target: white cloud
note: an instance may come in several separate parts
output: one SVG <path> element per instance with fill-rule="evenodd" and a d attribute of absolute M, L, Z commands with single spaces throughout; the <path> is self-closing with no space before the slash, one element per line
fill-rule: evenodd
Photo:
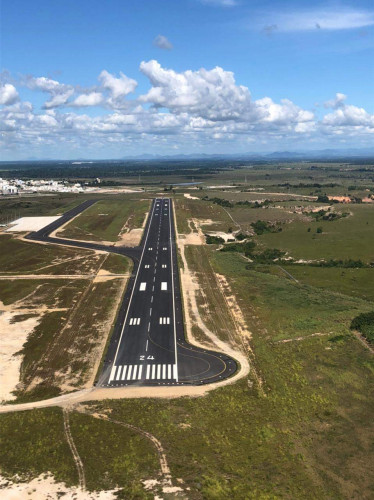
<path fill-rule="evenodd" d="M 38 90 L 50 94 L 50 99 L 43 105 L 47 109 L 63 106 L 73 94 L 75 89 L 70 85 L 62 84 L 52 79 L 44 77 L 28 77 L 24 82 L 27 87 L 32 90 Z"/>
<path fill-rule="evenodd" d="M 292 32 L 293 31 L 309 31 L 322 29 L 325 30 L 341 30 L 362 28 L 374 25 L 374 11 L 368 11 L 356 9 L 339 7 L 340 8 L 318 8 L 306 10 L 297 10 L 290 12 L 284 12 L 266 16 L 267 26 L 277 26 L 278 31 Z"/>
<path fill-rule="evenodd" d="M 102 104 L 104 99 L 102 94 L 98 92 L 91 92 L 91 93 L 79 95 L 70 105 L 73 106 L 80 107 L 97 106 L 101 104 Z"/>
<path fill-rule="evenodd" d="M 13 104 L 18 101 L 19 97 L 18 93 L 16 89 L 12 84 L 6 83 L 5 84 L 0 86 L 0 104 L 3 105 L 9 105 Z"/>
<path fill-rule="evenodd" d="M 247 86 L 237 84 L 233 73 L 222 68 L 191 70 L 180 72 L 164 68 L 156 61 L 141 62 L 140 70 L 150 80 L 149 90 L 143 95 L 129 99 L 127 95 L 136 89 L 137 82 L 120 73 L 119 79 L 104 70 L 99 77 L 100 85 L 84 88 L 65 84 L 43 77 L 35 78 L 29 77 L 25 80 L 29 88 L 48 93 L 50 97 L 42 110 L 33 108 L 32 103 L 20 101 L 14 85 L 6 87 L 0 94 L 6 105 L 0 109 L 1 134 L 0 141 L 7 150 L 31 151 L 37 145 L 54 148 L 94 148 L 105 151 L 114 144 L 120 145 L 129 144 L 153 148 L 163 144 L 167 147 L 189 148 L 210 146 L 213 151 L 216 145 L 244 148 L 247 143 L 259 144 L 272 142 L 277 148 L 290 144 L 300 144 L 300 140 L 318 141 L 322 138 L 339 138 L 339 141 L 351 139 L 356 145 L 374 135 L 374 117 L 363 108 L 347 104 L 347 95 L 340 93 L 325 103 L 325 115 L 318 121 L 311 109 L 303 109 L 288 98 L 276 102 L 269 96 L 254 100 Z M 91 109 L 89 115 L 78 113 L 72 108 L 102 106 L 96 114 Z"/>
<path fill-rule="evenodd" d="M 351 105 L 345 105 L 335 110 L 335 111 L 324 116 L 322 123 L 329 126 L 350 127 L 365 127 L 372 128 L 374 133 L 374 115 L 369 113 L 363 108 Z"/>
<path fill-rule="evenodd" d="M 218 67 L 211 70 L 201 69 L 197 71 L 186 71 L 182 73 L 178 73 L 173 70 L 164 69 L 157 61 L 153 60 L 148 62 L 141 62 L 140 69 L 149 79 L 152 86 L 148 93 L 140 97 L 140 101 L 150 103 L 157 108 L 166 108 L 172 113 L 184 113 L 213 122 L 233 122 L 241 131 L 255 125 L 262 129 L 276 126 L 292 128 L 298 124 L 314 120 L 313 112 L 303 110 L 287 99 L 282 100 L 280 104 L 274 103 L 271 98 L 267 97 L 252 102 L 250 92 L 247 87 L 236 84 L 233 73 Z"/>
<path fill-rule="evenodd" d="M 174 47 L 173 46 L 169 40 L 163 35 L 158 35 L 153 41 L 153 45 L 154 45 L 159 48 L 165 50 L 170 50 Z"/>
<path fill-rule="evenodd" d="M 250 106 L 250 91 L 245 87 L 236 85 L 233 73 L 226 71 L 219 67 L 209 70 L 203 68 L 197 71 L 189 70 L 179 74 L 173 70 L 165 69 L 155 60 L 147 62 L 142 62 L 140 66 L 141 72 L 148 77 L 152 85 L 148 93 L 140 97 L 140 101 L 150 103 L 157 107 L 166 107 L 174 112 L 180 112 L 187 111 L 192 114 L 215 120 L 222 120 L 233 119 L 249 110 Z"/>
<path fill-rule="evenodd" d="M 121 72 L 119 78 L 117 78 L 104 69 L 99 76 L 99 80 L 103 88 L 104 88 L 110 91 L 112 97 L 115 99 L 125 96 L 135 91 L 137 85 L 136 81 L 128 77 Z"/>

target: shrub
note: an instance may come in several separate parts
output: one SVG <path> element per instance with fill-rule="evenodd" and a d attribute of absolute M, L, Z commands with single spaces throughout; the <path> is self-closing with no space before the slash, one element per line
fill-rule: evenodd
<path fill-rule="evenodd" d="M 218 236 L 205 235 L 206 239 L 206 243 L 209 244 L 221 244 L 225 243 L 225 240 L 222 238 Z"/>
<path fill-rule="evenodd" d="M 366 313 L 362 313 L 354 318 L 351 323 L 350 328 L 352 330 L 356 330 L 360 332 L 365 338 L 369 343 L 374 343 L 374 311 Z"/>

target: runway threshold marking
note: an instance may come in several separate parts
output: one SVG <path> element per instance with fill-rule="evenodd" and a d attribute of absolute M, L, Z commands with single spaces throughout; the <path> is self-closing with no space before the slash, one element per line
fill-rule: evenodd
<path fill-rule="evenodd" d="M 161 290 L 163 291 L 167 291 L 167 282 L 161 282 Z"/>
<path fill-rule="evenodd" d="M 146 289 L 146 282 L 141 282 L 139 289 L 139 291 L 145 291 Z"/>
<path fill-rule="evenodd" d="M 117 348 L 114 359 L 108 383 L 110 384 L 113 378 L 115 371 L 115 365 L 122 339 L 129 312 L 133 297 L 136 287 L 136 285 L 141 267 L 143 260 L 145 250 L 147 246 L 148 239 L 151 226 L 151 220 L 154 214 L 155 208 L 155 204 L 153 204 L 152 212 L 150 216 L 143 248 L 135 278 L 134 285 L 131 293 L 130 298 L 125 317 L 123 324 L 121 334 L 118 343 Z"/>

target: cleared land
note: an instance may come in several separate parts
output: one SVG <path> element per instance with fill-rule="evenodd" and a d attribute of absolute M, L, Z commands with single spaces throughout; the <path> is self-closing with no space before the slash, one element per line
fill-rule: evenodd
<path fill-rule="evenodd" d="M 128 233 L 135 229 L 141 228 L 143 224 L 146 214 L 149 209 L 150 203 L 147 199 L 141 201 L 122 197 L 122 198 L 99 201 L 92 206 L 72 221 L 62 230 L 57 233 L 61 237 L 75 239 L 94 241 L 104 241 L 115 242 L 119 240 L 121 233 Z"/>

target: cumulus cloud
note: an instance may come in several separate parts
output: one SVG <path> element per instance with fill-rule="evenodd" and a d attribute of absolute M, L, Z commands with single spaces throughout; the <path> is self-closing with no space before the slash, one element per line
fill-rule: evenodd
<path fill-rule="evenodd" d="M 291 12 L 278 13 L 268 17 L 269 25 L 277 25 L 279 31 L 291 32 L 294 31 L 331 30 L 341 30 L 362 28 L 374 25 L 374 11 L 361 10 L 350 8 L 322 8 L 318 8 L 303 10 L 295 10 Z"/>
<path fill-rule="evenodd" d="M 25 81 L 25 85 L 32 90 L 38 90 L 50 94 L 50 99 L 44 103 L 44 107 L 47 109 L 58 107 L 64 105 L 73 94 L 75 89 L 70 85 L 62 84 L 55 80 L 49 78 L 43 77 L 33 77 L 29 76 Z"/>
<path fill-rule="evenodd" d="M 16 89 L 13 85 L 9 83 L 6 83 L 0 86 L 0 104 L 3 105 L 9 105 L 13 104 L 18 101 L 19 97 L 18 93 Z"/>
<path fill-rule="evenodd" d="M 140 70 L 149 80 L 149 89 L 142 95 L 129 98 L 129 94 L 135 91 L 137 82 L 121 73 L 116 77 L 105 70 L 100 73 L 98 85 L 87 88 L 76 87 L 43 77 L 26 79 L 27 86 L 33 90 L 45 92 L 49 95 L 49 101 L 40 109 L 19 99 L 15 86 L 7 83 L 1 87 L 0 96 L 4 105 L 0 109 L 1 139 L 3 147 L 30 151 L 36 144 L 58 148 L 65 144 L 67 148 L 92 147 L 105 149 L 114 144 L 165 144 L 171 147 L 188 144 L 242 144 L 270 141 L 284 145 L 285 141 L 294 142 L 306 137 L 315 140 L 322 137 L 337 136 L 344 139 L 350 137 L 364 140 L 374 133 L 374 117 L 364 109 L 347 103 L 347 95 L 340 93 L 325 103 L 325 115 L 319 121 L 311 110 L 302 108 L 288 98 L 276 102 L 269 96 L 254 100 L 248 87 L 236 83 L 234 74 L 221 68 L 190 70 L 180 72 L 162 67 L 157 61 L 152 60 L 140 64 Z M 89 114 L 77 113 L 75 108 L 99 106 L 103 108 L 95 114 L 92 110 Z"/>
<path fill-rule="evenodd" d="M 197 71 L 186 71 L 182 73 L 178 73 L 173 70 L 163 68 L 156 60 L 150 61 L 141 63 L 140 69 L 150 80 L 152 87 L 147 94 L 140 97 L 140 101 L 151 104 L 156 108 L 166 108 L 175 114 L 184 113 L 213 122 L 227 122 L 232 121 L 240 129 L 256 125 L 261 128 L 271 127 L 276 125 L 284 127 L 294 127 L 299 123 L 307 122 L 314 119 L 313 113 L 303 110 L 287 99 L 282 100 L 280 104 L 275 103 L 268 97 L 253 102 L 248 87 L 236 84 L 233 73 L 218 67 L 211 70 L 201 69 Z"/>
<path fill-rule="evenodd" d="M 233 73 L 218 67 L 211 70 L 201 69 L 197 71 L 187 71 L 179 73 L 169 69 L 164 69 L 155 59 L 148 62 L 142 62 L 140 67 L 141 72 L 148 77 L 152 85 L 148 93 L 140 97 L 140 101 L 152 104 L 156 107 L 166 107 L 175 112 L 187 111 L 192 114 L 197 114 L 208 119 L 219 120 L 225 120 L 234 118 L 250 109 L 250 91 L 245 87 L 236 85 Z"/>
<path fill-rule="evenodd" d="M 328 101 L 334 103 L 330 107 L 334 108 L 334 111 L 325 115 L 321 123 L 330 127 L 359 127 L 364 128 L 368 131 L 371 130 L 374 134 L 374 114 L 370 114 L 363 108 L 352 105 L 348 105 L 344 103 L 345 98 L 344 94 L 337 94 L 337 98 L 332 101 Z M 343 96 L 343 99 L 339 99 L 338 96 Z"/>
<path fill-rule="evenodd" d="M 344 105 L 344 103 L 347 98 L 347 97 L 345 94 L 341 93 L 336 93 L 335 98 L 331 100 L 325 102 L 324 105 L 325 108 L 336 108 L 343 107 Z"/>
<path fill-rule="evenodd" d="M 102 94 L 98 92 L 91 92 L 91 93 L 79 95 L 70 105 L 73 106 L 80 107 L 97 106 L 103 103 L 104 99 Z"/>
<path fill-rule="evenodd" d="M 163 35 L 158 35 L 153 41 L 153 45 L 161 49 L 166 50 L 170 50 L 174 47 L 173 46 L 169 40 Z"/>
<path fill-rule="evenodd" d="M 121 77 L 117 78 L 104 69 L 99 76 L 99 80 L 103 88 L 104 88 L 110 91 L 112 97 L 115 99 L 125 96 L 135 91 L 137 85 L 136 81 L 128 77 L 120 71 L 120 76 Z"/>

